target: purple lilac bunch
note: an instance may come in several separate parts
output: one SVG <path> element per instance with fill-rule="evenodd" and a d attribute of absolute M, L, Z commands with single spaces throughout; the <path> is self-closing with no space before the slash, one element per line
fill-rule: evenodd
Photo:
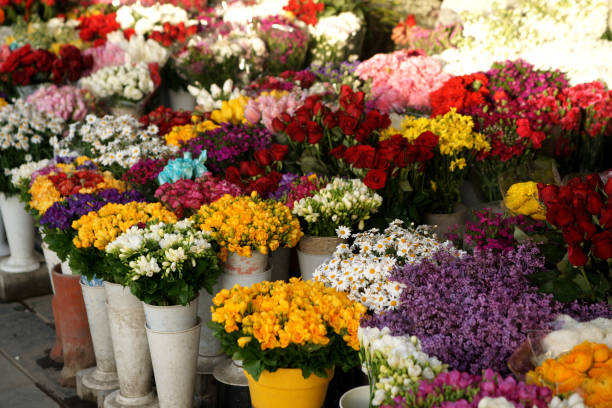
<path fill-rule="evenodd" d="M 552 392 L 549 388 L 536 386 L 517 381 L 511 376 L 505 378 L 491 369 L 485 369 L 482 375 L 473 375 L 464 372 L 454 371 L 441 373 L 433 380 L 422 380 L 413 386 L 413 392 L 404 396 L 398 396 L 395 400 L 393 405 L 382 405 L 381 408 L 430 408 L 434 407 L 447 408 L 477 408 L 481 400 L 485 398 L 504 398 L 517 407 L 528 407 L 547 408 L 549 403 L 552 399 Z"/>
<path fill-rule="evenodd" d="M 116 189 L 106 189 L 93 194 L 75 194 L 68 197 L 64 200 L 54 203 L 45 213 L 39 221 L 40 225 L 48 229 L 58 229 L 64 231 L 69 230 L 73 221 L 90 212 L 98 210 L 108 203 L 117 203 L 124 204 L 134 201 L 145 201 L 144 197 L 138 192 L 134 190 L 129 190 L 121 193 Z"/>
<path fill-rule="evenodd" d="M 254 152 L 267 149 L 270 145 L 273 139 L 273 134 L 263 126 L 234 125 L 230 123 L 224 123 L 220 127 L 213 130 L 207 131 L 198 136 L 187 141 L 181 148 L 181 155 L 185 152 L 190 152 L 193 157 L 199 157 L 202 151 L 206 150 L 208 154 L 206 165 L 214 174 L 224 174 L 227 167 L 239 162 L 250 160 L 253 156 Z"/>
<path fill-rule="evenodd" d="M 465 223 L 463 237 L 458 233 L 459 227 L 455 226 L 448 236 L 449 240 L 453 241 L 456 246 L 473 249 L 477 248 L 485 250 L 491 249 L 504 251 L 513 249 L 518 245 L 518 241 L 514 238 L 514 228 L 517 227 L 526 233 L 531 234 L 539 231 L 543 231 L 546 227 L 545 223 L 532 220 L 522 215 L 514 216 L 507 216 L 501 213 L 495 212 L 488 208 L 474 212 L 476 222 L 468 221 Z"/>
<path fill-rule="evenodd" d="M 437 357 L 452 369 L 476 373 L 488 368 L 505 374 L 509 372 L 506 362 L 510 355 L 524 342 L 529 331 L 548 329 L 559 313 L 568 313 L 580 320 L 590 319 L 594 315 L 606 317 L 610 315 L 610 308 L 602 304 L 589 305 L 581 304 L 568 305 L 555 302 L 552 295 L 542 294 L 528 281 L 527 276 L 544 269 L 544 260 L 534 244 L 524 244 L 511 251 L 477 250 L 460 258 L 454 257 L 444 252 L 439 252 L 431 259 L 415 265 L 408 264 L 395 270 L 391 279 L 406 285 L 400 297 L 400 307 L 361 322 L 363 326 L 389 327 L 393 335 L 415 334 L 421 341 L 424 352 Z"/>
<path fill-rule="evenodd" d="M 558 71 L 538 70 L 532 65 L 521 59 L 513 61 L 509 60 L 495 63 L 490 70 L 485 73 L 489 80 L 491 95 L 498 91 L 503 91 L 512 99 L 528 99 L 530 95 L 534 95 L 544 91 L 550 88 L 561 89 L 568 87 L 569 83 L 565 73 Z"/>
<path fill-rule="evenodd" d="M 274 76 L 286 70 L 296 70 L 301 68 L 304 62 L 306 56 L 308 45 L 308 35 L 305 28 L 291 22 L 286 18 L 282 16 L 269 16 L 260 21 L 258 27 L 258 34 L 265 42 L 269 52 L 265 63 L 267 71 Z"/>

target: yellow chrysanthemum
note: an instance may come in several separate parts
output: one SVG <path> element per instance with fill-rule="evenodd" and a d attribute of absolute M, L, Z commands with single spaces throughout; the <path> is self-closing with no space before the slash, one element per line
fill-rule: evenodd
<path fill-rule="evenodd" d="M 528 216 L 536 220 L 546 220 L 546 209 L 539 201 L 539 196 L 536 182 L 530 181 L 531 182 L 516 183 L 509 188 L 504 199 L 505 206 L 513 213 Z"/>

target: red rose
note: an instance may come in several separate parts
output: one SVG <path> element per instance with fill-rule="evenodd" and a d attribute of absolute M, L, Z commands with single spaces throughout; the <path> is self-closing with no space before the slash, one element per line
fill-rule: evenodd
<path fill-rule="evenodd" d="M 277 133 L 284 131 L 286 127 L 286 125 L 277 118 L 274 118 L 272 122 L 272 126 L 273 130 Z"/>
<path fill-rule="evenodd" d="M 289 146 L 281 144 L 272 144 L 269 150 L 273 160 L 276 161 L 282 161 L 286 156 L 289 150 Z"/>
<path fill-rule="evenodd" d="M 323 135 L 323 130 L 319 124 L 313 121 L 308 121 L 307 123 L 308 135 L 308 143 L 312 144 L 316 144 L 322 139 Z"/>
<path fill-rule="evenodd" d="M 574 222 L 574 217 L 567 206 L 560 204 L 556 204 L 549 207 L 546 212 L 546 218 L 549 223 L 559 228 L 561 228 Z"/>
<path fill-rule="evenodd" d="M 433 149 L 434 148 L 438 145 L 439 141 L 439 136 L 436 135 L 430 131 L 426 131 L 421 134 L 415 141 L 418 145 L 426 147 Z"/>
<path fill-rule="evenodd" d="M 549 184 L 551 185 L 546 185 L 538 182 L 538 190 L 539 200 L 547 206 L 552 200 L 556 199 L 559 192 L 559 188 L 555 185 Z"/>
<path fill-rule="evenodd" d="M 605 185 L 604 190 L 609 199 L 612 195 L 612 177 L 610 177 L 607 181 Z"/>
<path fill-rule="evenodd" d="M 351 116 L 344 112 L 338 112 L 338 118 L 339 126 L 344 134 L 349 135 L 349 136 L 354 135 L 357 126 L 359 121 Z"/>
<path fill-rule="evenodd" d="M 602 228 L 608 229 L 612 228 L 612 208 L 608 207 L 606 208 L 602 208 L 602 209 L 599 215 L 599 223 Z"/>
<path fill-rule="evenodd" d="M 337 117 L 336 119 L 336 114 L 332 112 L 328 112 L 330 113 L 325 114 L 322 121 L 323 125 L 329 129 L 330 129 L 336 126 L 338 122 Z"/>
<path fill-rule="evenodd" d="M 590 239 L 597 230 L 596 226 L 591 222 L 591 217 L 587 216 L 583 209 L 578 210 L 574 209 L 574 214 L 578 228 L 582 230 L 585 234 L 585 239 Z"/>
<path fill-rule="evenodd" d="M 366 175 L 363 181 L 365 185 L 374 190 L 376 190 L 384 188 L 386 183 L 387 174 L 385 171 L 378 169 L 370 169 Z"/>
<path fill-rule="evenodd" d="M 307 136 L 307 134 L 300 123 L 296 121 L 292 122 L 286 127 L 285 131 L 289 136 L 292 140 L 293 140 L 300 143 L 304 142 Z"/>
<path fill-rule="evenodd" d="M 343 158 L 346 150 L 346 147 L 342 145 L 341 145 L 334 148 L 330 151 L 330 155 L 331 155 L 337 159 L 339 160 Z"/>
<path fill-rule="evenodd" d="M 345 155 L 345 160 L 356 168 L 368 168 L 370 169 L 374 167 L 375 151 L 373 147 L 366 145 L 360 145 L 347 148 Z"/>
<path fill-rule="evenodd" d="M 241 176 L 254 177 L 260 174 L 263 174 L 263 169 L 258 166 L 256 162 L 252 161 L 244 161 L 240 162 L 240 172 Z"/>
<path fill-rule="evenodd" d="M 600 259 L 605 260 L 612 258 L 612 231 L 604 231 L 599 233 L 592 236 L 592 240 L 593 244 L 592 251 L 593 255 Z"/>
<path fill-rule="evenodd" d="M 562 231 L 563 233 L 563 238 L 565 242 L 570 246 L 575 246 L 580 244 L 584 239 L 584 233 L 579 230 L 579 229 L 572 225 L 565 226 Z"/>
<path fill-rule="evenodd" d="M 241 179 L 240 172 L 235 166 L 230 166 L 226 169 L 225 178 L 226 180 L 232 183 L 242 187 L 243 183 Z"/>
<path fill-rule="evenodd" d="M 586 204 L 586 208 L 589 213 L 593 215 L 598 215 L 603 207 L 604 207 L 604 204 L 598 193 L 589 193 L 587 197 Z"/>
<path fill-rule="evenodd" d="M 261 150 L 254 152 L 254 157 L 258 165 L 264 167 L 269 166 L 272 162 L 272 158 L 270 152 L 266 149 L 262 150 Z"/>
<path fill-rule="evenodd" d="M 584 252 L 579 246 L 569 246 L 568 249 L 568 255 L 570 263 L 571 263 L 575 266 L 576 266 L 580 267 L 585 265 L 588 259 L 586 254 Z"/>

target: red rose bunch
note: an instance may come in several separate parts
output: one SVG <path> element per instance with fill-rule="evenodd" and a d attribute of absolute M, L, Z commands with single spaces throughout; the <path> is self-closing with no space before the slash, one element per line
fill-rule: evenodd
<path fill-rule="evenodd" d="M 577 177 L 572 179 L 564 186 L 538 184 L 539 199 L 546 207 L 546 218 L 549 223 L 562 232 L 563 239 L 568 248 L 568 257 L 571 264 L 578 267 L 582 267 L 589 263 L 596 264 L 597 260 L 606 261 L 605 266 L 612 257 L 612 197 L 612 177 L 604 184 L 598 174 L 592 174 L 583 178 Z"/>
<path fill-rule="evenodd" d="M 450 111 L 450 108 L 455 107 L 459 111 L 472 106 L 482 105 L 486 102 L 486 98 L 490 92 L 487 86 L 489 81 L 486 75 L 482 73 L 465 75 L 453 77 L 448 80 L 438 89 L 430 93 L 430 98 L 432 110 L 431 116 L 433 117 L 444 114 Z"/>
<path fill-rule="evenodd" d="M 321 2 L 313 2 L 313 0 L 289 0 L 288 4 L 282 8 L 290 12 L 298 19 L 309 25 L 316 25 L 318 21 L 318 16 L 324 9 L 324 4 Z"/>
<path fill-rule="evenodd" d="M 52 67 L 57 58 L 54 54 L 42 49 L 33 50 L 29 44 L 27 44 L 13 51 L 0 67 L 0 73 L 5 81 L 9 81 L 18 86 L 23 86 L 35 83 L 47 82 L 50 78 Z"/>
<path fill-rule="evenodd" d="M 279 172 L 282 166 L 282 161 L 286 156 L 289 150 L 289 146 L 280 144 L 273 144 L 269 147 L 254 152 L 254 160 L 240 162 L 238 167 L 232 166 L 228 167 L 226 171 L 226 180 L 242 188 L 245 192 L 249 194 L 253 191 L 257 191 L 260 196 L 266 196 L 276 191 L 283 175 Z"/>
<path fill-rule="evenodd" d="M 173 127 L 186 125 L 192 123 L 192 113 L 188 111 L 173 111 L 170 107 L 159 106 L 159 107 L 147 114 L 141 117 L 139 120 L 145 128 L 151 125 L 156 125 L 158 128 L 158 135 L 162 137 L 169 133 Z"/>
<path fill-rule="evenodd" d="M 184 22 L 181 22 L 177 24 L 171 24 L 165 21 L 162 31 L 153 31 L 148 37 L 158 42 L 165 47 L 169 47 L 174 44 L 182 44 L 190 37 L 197 33 L 198 29 L 198 25 L 192 25 L 186 28 Z"/>
<path fill-rule="evenodd" d="M 63 172 L 48 177 L 53 183 L 58 192 L 63 196 L 67 196 L 80 193 L 85 189 L 94 189 L 101 183 L 105 181 L 104 177 L 99 171 L 85 170 L 80 170 L 68 175 Z"/>
<path fill-rule="evenodd" d="M 79 32 L 79 37 L 86 42 L 93 42 L 94 47 L 95 46 L 103 45 L 106 41 L 106 36 L 110 33 L 119 29 L 120 29 L 120 25 L 116 20 L 116 13 L 111 13 L 107 14 L 96 14 L 88 16 L 83 16 L 78 18 L 80 23 L 77 29 Z"/>
<path fill-rule="evenodd" d="M 83 55 L 79 49 L 72 45 L 62 45 L 59 54 L 59 58 L 54 61 L 52 68 L 52 75 L 54 83 L 60 83 L 65 81 L 69 81 L 73 82 L 77 80 L 92 68 L 93 64 L 93 57 L 90 55 Z"/>

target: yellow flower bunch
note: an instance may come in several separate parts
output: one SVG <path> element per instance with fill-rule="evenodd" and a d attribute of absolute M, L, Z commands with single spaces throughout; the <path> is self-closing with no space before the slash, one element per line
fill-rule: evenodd
<path fill-rule="evenodd" d="M 196 137 L 200 133 L 218 128 L 220 126 L 209 120 L 204 121 L 195 123 L 181 126 L 177 126 L 173 127 L 169 133 L 165 135 L 166 145 L 170 145 L 179 146 L 183 143 L 191 139 Z"/>
<path fill-rule="evenodd" d="M 248 122 L 244 116 L 244 110 L 249 100 L 249 97 L 242 95 L 228 101 L 222 101 L 222 109 L 211 111 L 210 119 L 219 124 L 229 122 L 236 125 L 239 124 L 248 124 Z"/>
<path fill-rule="evenodd" d="M 548 359 L 535 369 L 527 373 L 526 380 L 530 383 L 551 388 L 555 395 L 578 391 L 585 400 L 585 404 L 592 408 L 608 408 L 612 406 L 612 349 L 603 344 L 585 342 L 574 347 L 570 352 L 555 359 Z"/>
<path fill-rule="evenodd" d="M 235 286 L 230 290 L 224 289 L 214 297 L 211 309 L 213 322 L 223 325 L 226 333 L 241 331 L 237 343 L 240 348 L 244 347 L 254 338 L 261 344 L 261 350 L 285 348 L 292 344 L 302 346 L 311 344 L 325 346 L 330 342 L 330 338 L 334 333 L 340 336 L 348 346 L 354 350 L 359 350 L 359 341 L 357 335 L 360 319 L 367 310 L 361 303 L 351 301 L 346 294 L 327 287 L 322 282 L 304 281 L 292 277 L 289 283 L 282 281 L 257 283 L 250 287 Z"/>
<path fill-rule="evenodd" d="M 4 98 L 0 98 L 0 107 L 6 106 L 8 103 Z"/>
<path fill-rule="evenodd" d="M 166 223 L 175 223 L 177 220 L 175 215 L 163 207 L 161 203 L 130 202 L 126 204 L 108 203 L 96 212 L 91 212 L 74 221 L 71 226 L 77 231 L 77 235 L 74 237 L 73 242 L 76 248 L 87 248 L 93 246 L 100 250 L 104 250 L 109 242 L 113 241 L 118 235 L 124 232 L 132 226 L 141 223 L 146 223 L 154 220 Z"/>
<path fill-rule="evenodd" d="M 448 113 L 433 118 L 423 117 L 406 116 L 401 125 L 400 129 L 396 129 L 391 127 L 384 131 L 380 138 L 383 140 L 388 139 L 395 134 L 401 134 L 410 141 L 416 140 L 423 132 L 430 131 L 439 137 L 439 148 L 442 155 L 452 156 L 460 154 L 465 150 L 470 151 L 486 151 L 490 150 L 490 145 L 484 135 L 473 131 L 474 125 L 472 117 L 463 115 L 456 113 L 456 109 L 452 108 Z M 460 165 L 460 163 L 456 163 L 455 166 Z"/>
<path fill-rule="evenodd" d="M 296 246 L 303 234 L 298 220 L 287 206 L 274 200 L 262 200 L 255 191 L 249 196 L 234 197 L 230 195 L 225 195 L 216 201 L 208 205 L 203 205 L 195 215 L 194 219 L 201 229 L 210 233 L 221 247 L 220 258 L 225 262 L 228 252 L 238 253 L 238 255 L 250 257 L 253 249 L 258 250 L 264 254 L 275 250 L 281 246 L 290 247 Z"/>
<path fill-rule="evenodd" d="M 546 208 L 540 203 L 539 198 L 537 183 L 530 181 L 529 182 L 525 182 L 513 184 L 508 190 L 504 200 L 505 206 L 513 213 L 528 216 L 536 220 L 546 220 Z"/>

